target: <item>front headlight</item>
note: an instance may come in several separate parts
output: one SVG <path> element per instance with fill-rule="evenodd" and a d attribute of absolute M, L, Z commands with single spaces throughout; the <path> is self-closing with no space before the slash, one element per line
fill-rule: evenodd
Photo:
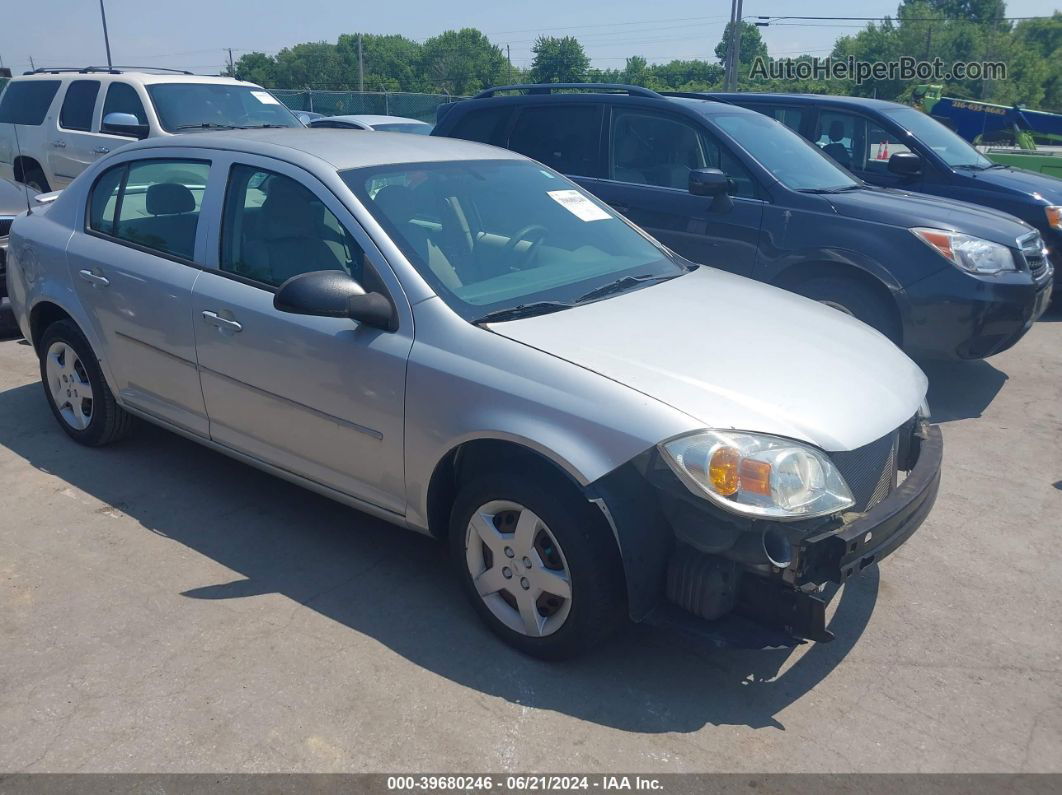
<path fill-rule="evenodd" d="M 958 267 L 970 272 L 980 274 L 991 274 L 1016 270 L 1014 258 L 1010 249 L 1006 246 L 961 233 L 929 228 L 910 228 L 912 232 L 920 239 Z"/>
<path fill-rule="evenodd" d="M 1045 207 L 1045 211 L 1047 218 L 1047 223 L 1051 228 L 1062 231 L 1062 206 L 1055 205 Z"/>
<path fill-rule="evenodd" d="M 663 443 L 660 447 L 665 461 L 690 490 L 699 496 L 706 496 L 721 508 L 734 513 L 783 520 L 803 519 L 832 514 L 852 506 L 854 499 L 845 481 L 829 458 L 819 450 L 792 440 L 772 436 L 740 432 L 704 430 Z"/>

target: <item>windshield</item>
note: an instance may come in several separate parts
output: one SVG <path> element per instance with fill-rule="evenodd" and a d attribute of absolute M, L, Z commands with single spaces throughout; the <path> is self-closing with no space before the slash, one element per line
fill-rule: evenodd
<path fill-rule="evenodd" d="M 200 127 L 250 127 L 270 125 L 286 127 L 301 127 L 302 125 L 285 106 L 265 90 L 243 85 L 211 83 L 166 83 L 149 85 L 147 89 L 163 129 L 172 132 Z"/>
<path fill-rule="evenodd" d="M 930 116 L 916 109 L 904 107 L 883 111 L 903 128 L 911 133 L 921 143 L 933 151 L 951 167 L 971 166 L 978 168 L 989 168 L 993 162 L 977 152 L 971 144 Z"/>
<path fill-rule="evenodd" d="M 604 205 L 558 174 L 527 160 L 423 163 L 356 169 L 339 174 L 439 295 L 460 315 L 471 322 L 494 312 L 538 302 L 569 303 L 593 290 L 627 276 L 668 277 L 686 273 L 686 268 Z M 623 286 L 636 289 L 637 281 Z"/>
<path fill-rule="evenodd" d="M 785 186 L 798 191 L 823 191 L 842 190 L 857 187 L 862 184 L 802 137 L 781 123 L 758 113 L 713 114 L 709 118 Z"/>
<path fill-rule="evenodd" d="M 432 129 L 431 125 L 423 123 L 385 123 L 381 124 L 374 124 L 373 129 L 380 131 L 400 132 L 427 135 L 431 133 Z"/>

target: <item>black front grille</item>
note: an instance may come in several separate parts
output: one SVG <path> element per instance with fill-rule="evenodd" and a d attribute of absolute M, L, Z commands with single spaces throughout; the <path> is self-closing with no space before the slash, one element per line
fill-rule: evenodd
<path fill-rule="evenodd" d="M 855 500 L 854 510 L 865 511 L 876 505 L 895 488 L 897 480 L 899 440 L 900 430 L 890 433 L 873 442 L 851 451 L 833 452 L 829 454 L 848 485 Z"/>
<path fill-rule="evenodd" d="M 1039 233 L 1034 232 L 1019 239 L 1018 243 L 1028 268 L 1034 280 L 1038 280 L 1048 268 L 1048 262 L 1044 250 L 1043 242 Z"/>
<path fill-rule="evenodd" d="M 4 237 L 8 235 L 13 221 L 13 217 L 0 217 L 0 237 Z"/>

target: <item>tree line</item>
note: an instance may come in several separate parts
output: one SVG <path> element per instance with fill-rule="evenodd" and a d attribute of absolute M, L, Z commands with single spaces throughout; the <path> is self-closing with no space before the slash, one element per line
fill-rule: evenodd
<path fill-rule="evenodd" d="M 358 90 L 363 80 L 364 90 L 444 93 L 462 97 L 493 85 L 521 82 L 621 82 L 661 90 L 707 91 L 721 89 L 731 30 L 729 25 L 714 50 L 715 59 L 673 60 L 656 64 L 637 54 L 630 55 L 622 68 L 595 69 L 577 37 L 540 36 L 532 46 L 533 61 L 527 70 L 512 65 L 502 48 L 474 27 L 447 31 L 419 42 L 398 34 L 343 34 L 336 43 L 312 42 L 297 44 L 272 55 L 259 52 L 245 53 L 234 66 L 240 78 L 273 88 L 292 89 Z M 868 24 L 858 32 L 838 38 L 829 53 L 799 55 L 796 60 L 830 57 L 889 62 L 906 55 L 926 60 L 938 57 L 946 64 L 957 61 L 995 61 L 1007 64 L 1007 80 L 952 80 L 945 83 L 945 95 L 1062 111 L 1062 13 L 1057 11 L 1048 19 L 1008 20 L 1005 0 L 901 0 L 895 17 Z M 755 59 L 770 56 L 757 26 L 749 22 L 740 23 L 739 89 L 746 90 L 846 94 L 907 102 L 915 85 L 900 80 L 840 81 L 815 80 L 785 81 L 750 77 Z"/>

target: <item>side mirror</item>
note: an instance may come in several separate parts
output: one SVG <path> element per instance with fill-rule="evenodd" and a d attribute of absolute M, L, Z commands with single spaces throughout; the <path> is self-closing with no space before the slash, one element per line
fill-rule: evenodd
<path fill-rule="evenodd" d="M 899 152 L 891 155 L 887 165 L 888 170 L 894 174 L 901 176 L 908 177 L 916 176 L 922 173 L 922 159 L 918 154 L 911 152 Z"/>
<path fill-rule="evenodd" d="M 713 200 L 711 208 L 713 212 L 727 212 L 734 206 L 728 193 L 731 189 L 731 182 L 724 172 L 718 169 L 704 168 L 702 169 L 692 169 L 689 174 L 688 190 L 690 194 L 697 196 L 712 196 Z"/>
<path fill-rule="evenodd" d="M 341 270 L 307 272 L 294 276 L 283 283 L 274 297 L 274 306 L 278 311 L 315 316 L 352 319 L 367 326 L 393 332 L 397 327 L 397 318 L 390 300 L 379 292 L 366 293 L 360 284 Z"/>
<path fill-rule="evenodd" d="M 134 114 L 115 112 L 107 114 L 103 119 L 101 126 L 101 133 L 144 139 L 148 137 L 149 131 L 148 125 L 140 123 Z"/>

